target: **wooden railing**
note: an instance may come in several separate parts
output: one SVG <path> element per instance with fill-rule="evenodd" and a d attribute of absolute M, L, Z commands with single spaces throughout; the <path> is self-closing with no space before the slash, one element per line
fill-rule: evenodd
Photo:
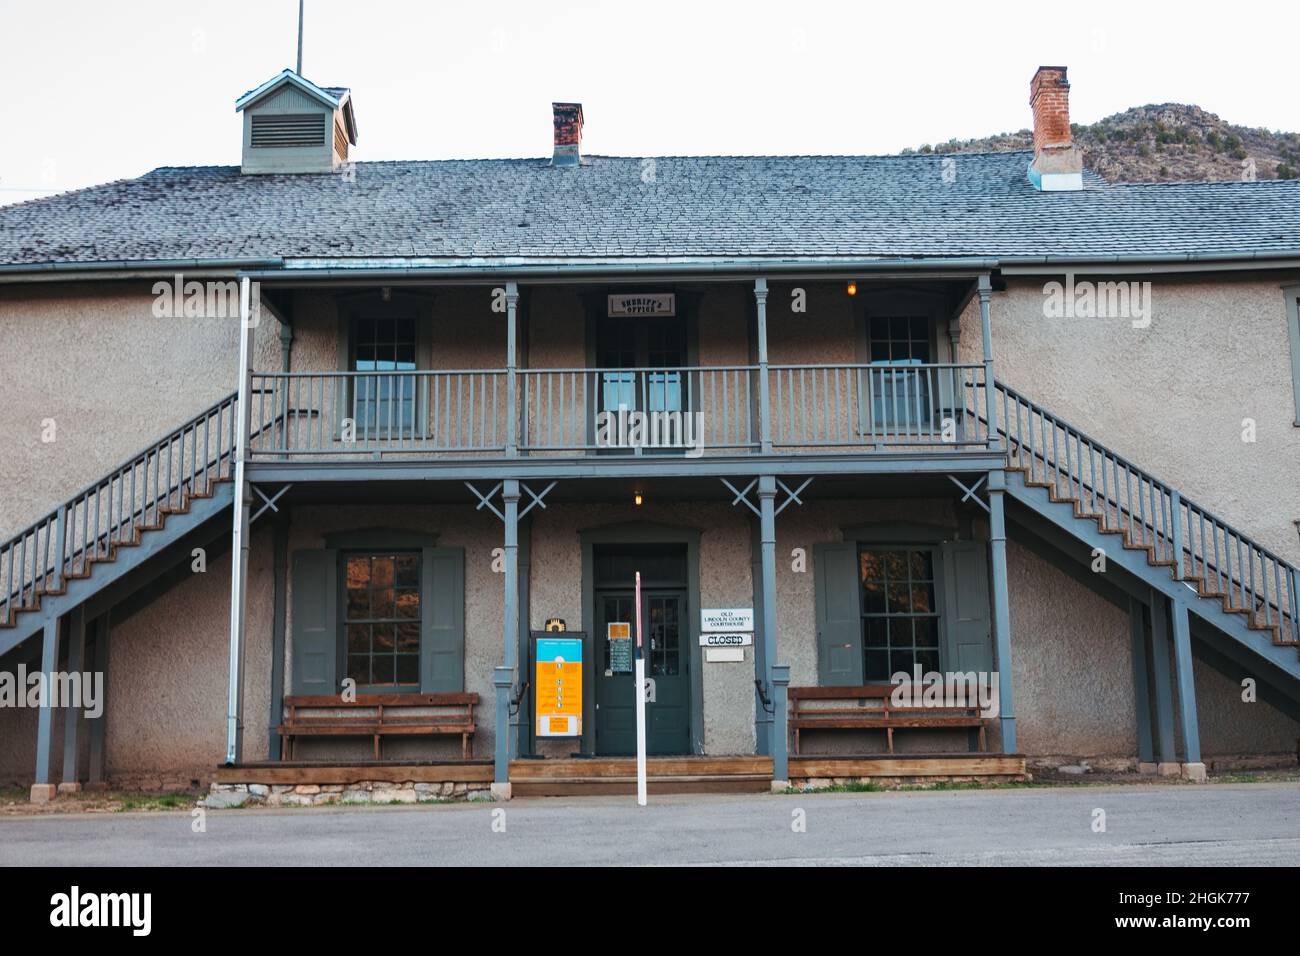
<path fill-rule="evenodd" d="M 1005 385 L 996 382 L 997 401 L 1001 406 L 999 427 L 1008 439 L 1010 464 L 1026 469 L 1029 480 L 1050 484 L 1060 496 L 1075 498 L 1086 513 L 1098 516 L 1104 529 L 1122 531 L 1131 542 L 1150 549 L 1154 560 L 1168 563 L 1176 580 L 1202 580 L 1202 591 L 1225 596 L 1230 606 L 1247 610 L 1255 627 L 1275 627 L 1282 642 L 1300 642 L 1300 574 L 1294 566 L 1170 486 Z"/>
<path fill-rule="evenodd" d="M 68 576 L 84 576 L 94 561 L 108 559 L 116 546 L 133 541 L 144 531 L 161 526 L 168 511 L 184 507 L 186 495 L 205 492 L 212 481 L 230 476 L 237 424 L 236 394 L 227 396 L 64 502 L 56 509 L 0 545 L 0 622 L 9 621 L 18 610 L 31 607 L 40 594 L 61 591 Z"/>
<path fill-rule="evenodd" d="M 488 456 L 519 454 L 644 454 L 675 450 L 688 454 L 828 451 L 867 452 L 894 447 L 966 447 L 987 445 L 985 371 L 983 365 L 844 365 L 769 365 L 765 396 L 761 366 L 520 369 L 512 374 L 503 369 L 390 372 L 319 372 L 256 374 L 253 378 L 253 418 L 271 423 L 251 446 L 252 455 L 263 458 L 350 455 L 400 457 L 405 453 L 453 453 Z"/>

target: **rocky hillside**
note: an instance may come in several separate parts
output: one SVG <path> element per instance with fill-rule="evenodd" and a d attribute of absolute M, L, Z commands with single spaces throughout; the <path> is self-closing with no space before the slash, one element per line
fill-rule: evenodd
<path fill-rule="evenodd" d="M 1170 104 L 1140 106 L 1105 118 L 1092 125 L 1072 125 L 1075 143 L 1083 149 L 1085 166 L 1112 182 L 1209 181 L 1300 178 L 1300 133 L 1275 132 L 1232 125 L 1194 105 Z M 905 153 L 987 152 L 1033 148 L 1030 129 L 978 139 L 925 145 Z"/>

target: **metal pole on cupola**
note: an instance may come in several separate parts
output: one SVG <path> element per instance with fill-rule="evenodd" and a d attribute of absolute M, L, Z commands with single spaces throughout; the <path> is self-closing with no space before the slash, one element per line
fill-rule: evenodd
<path fill-rule="evenodd" d="M 303 38 L 304 6 L 304 0 L 299 0 L 299 12 L 297 53 L 296 72 L 298 76 L 302 76 L 302 60 Z"/>
<path fill-rule="evenodd" d="M 635 614 L 636 640 L 635 663 L 637 775 L 637 804 L 644 807 L 647 803 L 646 762 L 646 701 L 645 668 L 642 640 L 642 624 L 641 577 L 639 571 L 635 573 Z"/>

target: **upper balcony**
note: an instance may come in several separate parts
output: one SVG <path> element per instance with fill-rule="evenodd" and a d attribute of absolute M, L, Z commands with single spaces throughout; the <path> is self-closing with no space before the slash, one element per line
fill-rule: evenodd
<path fill-rule="evenodd" d="M 920 471 L 986 467 L 1000 455 L 988 429 L 989 365 L 959 347 L 961 313 L 971 296 L 951 287 L 901 294 L 896 290 L 844 302 L 843 284 L 823 283 L 811 292 L 823 313 L 768 316 L 766 285 L 730 283 L 681 296 L 659 292 L 668 315 L 617 315 L 608 287 L 575 292 L 580 309 L 564 309 L 563 292 L 551 290 L 532 299 L 528 327 L 516 327 L 519 294 L 512 282 L 509 314 L 465 322 L 462 307 L 438 324 L 415 294 L 338 298 L 339 369 L 319 369 L 319 356 L 331 346 L 308 346 L 317 367 L 285 357 L 284 371 L 252 371 L 248 382 L 250 430 L 247 459 L 260 476 L 289 479 L 312 468 L 335 477 L 361 470 L 493 474 L 492 464 L 527 474 L 753 473 L 758 460 L 806 472 Z M 490 359 L 474 367 L 438 368 L 439 353 Z M 455 346 L 419 340 L 444 334 Z M 561 362 L 528 364 L 527 354 Z M 567 364 L 563 359 L 584 356 L 596 362 Z M 850 356 L 858 361 L 816 361 Z"/>

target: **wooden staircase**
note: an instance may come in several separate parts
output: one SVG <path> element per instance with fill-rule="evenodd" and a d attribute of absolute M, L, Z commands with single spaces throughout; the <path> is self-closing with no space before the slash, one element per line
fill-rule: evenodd
<path fill-rule="evenodd" d="M 1122 551 L 1140 553 L 1154 580 L 1176 597 L 1186 596 L 1176 589 L 1181 586 L 1236 620 L 1247 632 L 1267 636 L 1272 647 L 1294 647 L 1300 664 L 1300 575 L 1295 567 L 1175 490 L 1005 385 L 997 383 L 1002 415 L 998 428 L 1008 443 L 1009 491 L 1019 486 L 1045 492 L 1047 504 L 1069 506 L 1076 522 L 1087 522 L 1096 528 L 1095 535 L 1075 526 L 1073 533 L 1089 542 L 1118 541 Z M 1287 667 L 1293 676 L 1300 676 L 1300 667 Z M 1109 556 L 1114 551 L 1101 545 Z"/>
<path fill-rule="evenodd" d="M 237 407 L 236 394 L 231 394 L 121 465 L 0 546 L 0 655 L 40 629 L 46 616 L 63 614 L 182 536 L 230 502 Z"/>

